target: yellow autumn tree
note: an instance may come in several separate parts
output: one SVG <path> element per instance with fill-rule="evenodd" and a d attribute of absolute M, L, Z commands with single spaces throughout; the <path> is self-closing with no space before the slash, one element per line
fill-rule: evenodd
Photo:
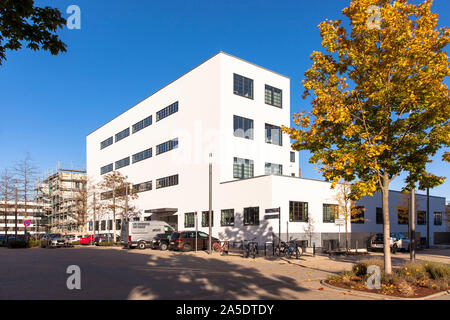
<path fill-rule="evenodd" d="M 325 178 L 333 183 L 333 187 L 341 180 L 352 182 L 352 198 L 357 199 L 381 190 L 383 203 L 385 273 L 390 274 L 392 270 L 389 243 L 390 226 L 389 221 L 389 184 L 404 171 L 407 175 L 406 187 L 412 190 L 419 184 L 419 188 L 442 184 L 445 178 L 436 176 L 426 171 L 426 165 L 441 147 L 450 146 L 450 131 L 449 126 L 450 104 L 448 87 L 444 83 L 444 78 L 450 75 L 448 56 L 444 50 L 449 43 L 450 32 L 448 27 L 438 28 L 438 14 L 431 12 L 432 1 L 428 0 L 416 5 L 404 0 L 353 0 L 342 12 L 349 19 L 350 31 L 346 30 L 341 21 L 326 20 L 319 25 L 322 42 L 323 52 L 314 51 L 311 55 L 312 67 L 305 72 L 304 87 L 304 98 L 311 96 L 312 111 L 294 114 L 295 128 L 282 128 L 294 139 L 293 148 L 297 150 L 309 150 L 312 155 L 309 162 L 315 163 Z M 445 152 L 442 160 L 449 161 L 449 152 Z"/>

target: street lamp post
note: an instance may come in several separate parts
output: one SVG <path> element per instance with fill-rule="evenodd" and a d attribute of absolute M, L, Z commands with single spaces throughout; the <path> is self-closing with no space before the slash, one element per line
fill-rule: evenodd
<path fill-rule="evenodd" d="M 211 254 L 212 240 L 212 192 L 212 153 L 210 153 L 209 156 L 209 216 L 208 220 L 209 228 L 209 234 L 208 249 L 208 253 Z"/>

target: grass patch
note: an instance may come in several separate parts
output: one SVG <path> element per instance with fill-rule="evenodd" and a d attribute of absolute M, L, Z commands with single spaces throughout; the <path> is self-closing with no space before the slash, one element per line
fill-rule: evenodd
<path fill-rule="evenodd" d="M 40 246 L 40 241 L 38 240 L 30 240 L 29 243 L 29 247 L 36 247 Z"/>
<path fill-rule="evenodd" d="M 98 245 L 101 246 L 114 246 L 114 242 L 99 242 Z"/>

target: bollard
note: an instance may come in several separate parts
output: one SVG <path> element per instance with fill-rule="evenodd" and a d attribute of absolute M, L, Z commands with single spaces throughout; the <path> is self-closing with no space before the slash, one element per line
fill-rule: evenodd
<path fill-rule="evenodd" d="M 358 240 L 356 240 L 355 247 L 355 251 L 357 254 L 358 250 Z"/>
<path fill-rule="evenodd" d="M 266 256 L 266 251 L 267 243 L 265 243 L 264 248 L 264 256 Z"/>
<path fill-rule="evenodd" d="M 313 244 L 313 257 L 315 257 L 315 251 L 316 253 L 315 245 L 315 241 Z"/>
<path fill-rule="evenodd" d="M 295 247 L 296 257 L 297 261 L 299 259 L 298 254 L 298 245 L 299 244 L 295 243 Z"/>

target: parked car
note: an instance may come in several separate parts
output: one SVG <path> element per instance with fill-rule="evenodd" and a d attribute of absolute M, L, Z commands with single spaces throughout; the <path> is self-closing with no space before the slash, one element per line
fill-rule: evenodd
<path fill-rule="evenodd" d="M 152 243 L 152 249 L 159 249 L 164 251 L 168 249 L 169 247 L 169 245 L 171 234 L 168 234 L 164 233 L 162 234 L 158 234 L 153 238 Z"/>
<path fill-rule="evenodd" d="M 70 246 L 70 242 L 64 237 L 61 234 L 57 233 L 53 233 L 51 234 L 47 234 L 42 237 L 40 241 L 40 244 L 41 248 L 49 248 L 66 247 Z"/>
<path fill-rule="evenodd" d="M 174 230 L 170 225 L 163 221 L 123 221 L 121 228 L 121 243 L 124 247 L 129 248 L 135 248 L 144 249 L 152 246 L 152 242 L 154 237 L 158 234 L 164 233 L 171 234 Z"/>
<path fill-rule="evenodd" d="M 94 244 L 98 246 L 100 242 L 114 242 L 114 239 L 113 234 L 109 233 L 105 233 L 107 234 L 99 234 L 95 235 L 94 240 Z M 120 236 L 116 235 L 116 241 L 120 241 Z"/>
<path fill-rule="evenodd" d="M 390 237 L 394 239 L 395 244 L 399 250 L 408 251 L 410 250 L 410 239 L 402 233 L 392 233 L 391 232 Z"/>
<path fill-rule="evenodd" d="M 398 249 L 399 250 L 408 250 L 409 252 L 409 247 L 410 243 L 409 239 L 401 233 L 391 233 L 389 238 L 391 251 L 392 253 L 396 253 Z M 384 246 L 384 234 L 382 233 L 378 233 L 370 239 L 369 243 L 369 247 L 368 249 L 372 251 L 379 250 L 383 250 Z"/>
<path fill-rule="evenodd" d="M 88 235 L 86 236 L 81 238 L 80 240 L 80 244 L 85 245 L 93 245 L 94 243 L 94 235 Z"/>
<path fill-rule="evenodd" d="M 195 244 L 196 235 L 196 231 L 183 231 L 181 232 L 174 232 L 171 236 L 169 244 L 169 249 L 174 250 L 190 251 L 195 249 L 196 242 Z M 199 231 L 197 234 L 197 250 L 205 250 L 208 248 L 209 234 Z M 212 237 L 212 246 L 216 242 L 220 242 L 218 238 Z"/>

